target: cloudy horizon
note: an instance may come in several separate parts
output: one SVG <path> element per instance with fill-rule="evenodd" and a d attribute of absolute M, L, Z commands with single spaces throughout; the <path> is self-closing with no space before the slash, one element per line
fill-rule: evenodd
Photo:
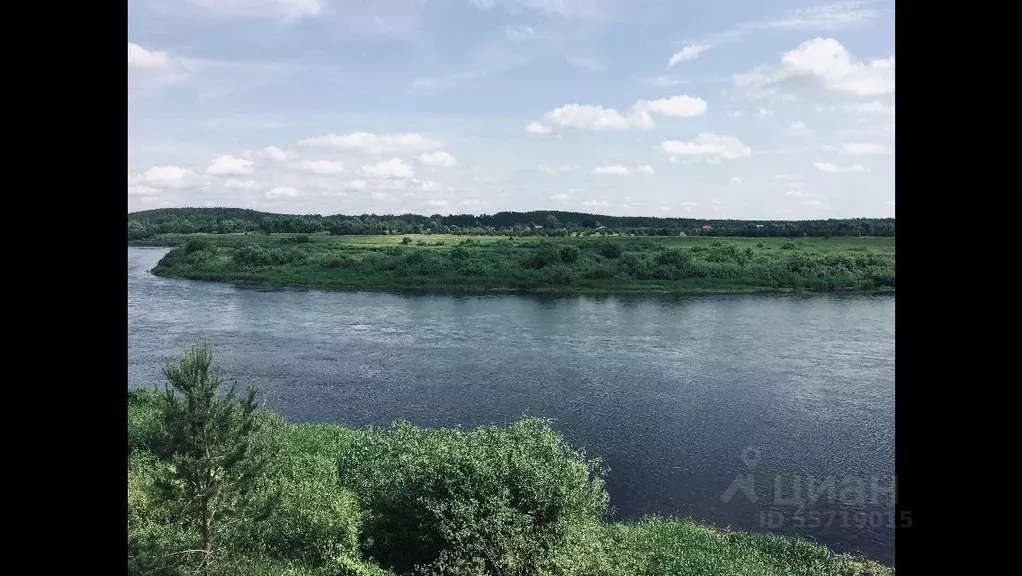
<path fill-rule="evenodd" d="M 626 216 L 792 220 L 895 216 L 894 2 L 890 0 L 813 2 L 728 0 L 684 7 L 664 0 L 404 0 L 128 0 L 128 211 L 165 207 L 235 207 L 285 213 L 354 214 L 368 213 L 477 214 L 504 211 L 560 210 Z"/>

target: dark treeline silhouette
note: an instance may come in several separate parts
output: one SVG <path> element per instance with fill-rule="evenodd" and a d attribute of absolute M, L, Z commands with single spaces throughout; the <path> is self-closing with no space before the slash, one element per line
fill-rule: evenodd
<path fill-rule="evenodd" d="M 763 220 L 731 220 L 614 216 L 558 211 L 502 212 L 490 215 L 454 214 L 445 216 L 438 214 L 428 216 L 412 214 L 392 215 L 304 215 L 276 214 L 236 208 L 165 208 L 128 213 L 128 240 L 139 240 L 166 233 L 204 233 L 223 234 L 252 232 L 275 233 L 327 233 L 336 235 L 409 234 L 535 235 L 550 236 L 624 234 L 640 236 L 672 236 L 681 234 L 711 236 L 783 237 L 875 236 L 895 236 L 895 218 L 866 218 L 789 221 Z"/>

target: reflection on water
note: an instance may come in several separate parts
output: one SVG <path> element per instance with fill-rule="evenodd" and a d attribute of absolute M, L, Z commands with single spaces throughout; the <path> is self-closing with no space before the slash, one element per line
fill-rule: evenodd
<path fill-rule="evenodd" d="M 205 337 L 216 347 L 216 361 L 227 376 L 258 383 L 269 406 L 291 420 L 332 422 L 355 426 L 403 418 L 425 426 L 446 426 L 506 423 L 525 413 L 552 418 L 566 438 L 609 463 L 608 489 L 619 518 L 656 513 L 685 516 L 743 529 L 803 534 L 841 550 L 857 551 L 886 562 L 893 562 L 893 528 L 884 514 L 894 509 L 886 492 L 894 471 L 894 296 L 583 297 L 554 299 L 512 296 L 435 296 L 242 288 L 230 285 L 155 278 L 147 272 L 167 250 L 128 248 L 129 386 L 159 383 L 164 361 L 177 359 L 188 342 Z M 821 520 L 806 528 L 784 498 L 792 496 L 796 481 L 805 497 L 811 481 L 822 496 L 807 511 L 817 511 Z M 741 491 L 725 496 L 737 476 L 752 473 L 755 504 Z M 857 478 L 865 483 L 865 502 L 840 497 Z M 818 486 L 829 476 L 837 481 L 833 500 Z M 740 458 L 750 446 L 758 449 L 758 459 Z"/>

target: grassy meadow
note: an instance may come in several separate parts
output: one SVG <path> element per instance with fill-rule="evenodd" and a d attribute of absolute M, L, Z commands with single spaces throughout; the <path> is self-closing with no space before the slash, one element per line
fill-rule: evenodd
<path fill-rule="evenodd" d="M 894 291 L 895 246 L 893 237 L 773 238 L 722 238 L 691 236 L 645 237 L 622 236 L 549 238 L 446 235 L 353 235 L 251 234 L 215 234 L 161 235 L 132 245 L 176 246 L 152 272 L 161 276 L 278 286 L 298 286 L 340 289 L 414 291 L 445 293 L 508 293 L 521 292 L 583 294 L 670 293 L 685 294 L 826 291 Z"/>

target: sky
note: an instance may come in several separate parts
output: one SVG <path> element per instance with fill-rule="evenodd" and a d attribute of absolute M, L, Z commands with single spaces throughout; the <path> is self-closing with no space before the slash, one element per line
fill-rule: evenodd
<path fill-rule="evenodd" d="M 227 206 L 296 214 L 490 214 L 501 211 L 560 210 L 631 216 L 756 219 L 894 217 L 895 112 L 894 1 L 682 0 L 128 0 L 128 212 L 161 207 Z"/>

